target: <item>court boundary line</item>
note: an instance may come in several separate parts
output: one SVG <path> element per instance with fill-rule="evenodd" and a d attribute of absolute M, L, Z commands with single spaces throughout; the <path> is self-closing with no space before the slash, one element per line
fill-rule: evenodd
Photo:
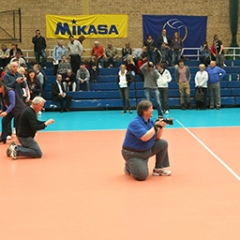
<path fill-rule="evenodd" d="M 213 157 L 229 171 L 239 182 L 240 180 L 240 176 L 232 169 L 220 158 L 208 147 L 194 134 L 178 120 L 176 118 L 176 123 L 177 121 L 179 125 L 185 130 L 196 140 L 210 153 Z"/>

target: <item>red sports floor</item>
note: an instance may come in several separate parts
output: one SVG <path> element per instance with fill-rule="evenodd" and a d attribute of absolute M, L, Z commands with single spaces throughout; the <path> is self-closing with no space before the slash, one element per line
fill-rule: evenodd
<path fill-rule="evenodd" d="M 122 240 L 126 239 L 139 240 L 153 240 L 157 239 L 180 240 L 240 240 L 240 188 L 239 133 L 240 127 L 233 127 L 217 128 L 166 129 L 162 137 L 168 140 L 172 177 L 154 177 L 150 175 L 146 181 L 139 182 L 123 174 L 124 163 L 121 154 L 121 147 L 124 136 L 126 130 L 60 132 L 39 132 L 36 138 L 44 153 L 43 158 L 34 160 L 24 159 L 14 161 L 4 155 L 7 145 L 0 145 L 1 156 L 0 161 L 0 240 Z M 149 169 L 151 173 L 154 163 L 154 157 L 149 162 Z"/>

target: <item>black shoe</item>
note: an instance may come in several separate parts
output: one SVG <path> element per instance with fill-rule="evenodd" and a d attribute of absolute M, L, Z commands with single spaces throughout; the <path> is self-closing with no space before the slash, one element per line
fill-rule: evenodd
<path fill-rule="evenodd" d="M 60 112 L 63 113 L 64 111 L 64 109 L 61 109 Z"/>
<path fill-rule="evenodd" d="M 6 139 L 0 139 L 0 143 L 3 142 L 1 143 L 6 144 Z"/>
<path fill-rule="evenodd" d="M 183 104 L 181 104 L 181 109 L 184 110 L 185 110 L 185 105 Z"/>
<path fill-rule="evenodd" d="M 191 110 L 192 108 L 189 102 L 187 105 L 187 108 Z"/>
<path fill-rule="evenodd" d="M 69 112 L 71 111 L 67 108 L 65 108 L 66 113 L 67 112 Z"/>

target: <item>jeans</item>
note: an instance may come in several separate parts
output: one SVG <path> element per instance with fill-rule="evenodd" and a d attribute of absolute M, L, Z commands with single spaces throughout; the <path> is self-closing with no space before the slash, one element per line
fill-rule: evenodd
<path fill-rule="evenodd" d="M 160 101 L 160 94 L 158 90 L 159 89 L 155 89 L 145 88 L 144 91 L 146 100 L 152 101 L 151 100 L 152 96 L 153 97 L 155 101 L 156 105 L 156 106 L 158 113 L 159 116 L 163 116 L 163 114 Z"/>
<path fill-rule="evenodd" d="M 163 139 L 159 139 L 155 141 L 154 146 L 150 149 L 146 151 L 142 152 L 134 152 L 123 149 L 122 150 L 122 155 L 125 161 L 125 166 L 126 168 L 136 180 L 142 181 L 146 179 L 148 176 L 148 159 L 152 156 L 156 155 L 155 169 L 156 168 L 161 168 L 168 167 L 170 166 L 169 162 L 168 149 L 168 142 Z"/>
<path fill-rule="evenodd" d="M 161 105 L 163 110 L 169 110 L 168 99 L 168 90 L 170 89 L 166 88 L 159 88 L 160 98 Z"/>
<path fill-rule="evenodd" d="M 17 155 L 18 156 L 23 156 L 35 158 L 41 158 L 42 156 L 42 152 L 36 141 L 31 137 L 24 138 L 20 137 L 18 137 L 18 139 L 21 145 L 17 145 L 16 149 Z"/>
<path fill-rule="evenodd" d="M 218 82 L 211 84 L 209 83 L 208 87 L 209 91 L 210 99 L 210 107 L 213 108 L 215 104 L 217 108 L 218 107 L 222 106 L 221 105 L 221 100 L 220 87 L 220 83 L 218 80 Z"/>
<path fill-rule="evenodd" d="M 122 101 L 123 109 L 125 113 L 126 109 L 126 106 L 128 106 L 128 109 L 130 112 L 131 108 L 129 97 L 129 88 L 127 87 L 123 88 L 119 88 L 119 90 Z"/>
<path fill-rule="evenodd" d="M 37 63 L 39 64 L 40 62 L 40 55 L 42 58 L 42 66 L 45 67 L 46 67 L 47 57 L 46 53 L 43 49 L 39 51 L 35 51 L 35 58 Z"/>
<path fill-rule="evenodd" d="M 216 65 L 222 68 L 224 68 L 224 54 L 217 54 L 216 57 Z"/>
<path fill-rule="evenodd" d="M 84 90 L 90 91 L 90 85 L 89 80 L 87 80 L 82 83 L 81 81 L 77 80 L 77 91 L 81 91 L 79 90 L 84 91 L 86 91 Z"/>
<path fill-rule="evenodd" d="M 172 53 L 172 63 L 173 65 L 178 64 L 179 59 L 180 61 L 181 54 L 181 50 L 180 52 L 177 48 L 176 50 L 173 50 Z"/>

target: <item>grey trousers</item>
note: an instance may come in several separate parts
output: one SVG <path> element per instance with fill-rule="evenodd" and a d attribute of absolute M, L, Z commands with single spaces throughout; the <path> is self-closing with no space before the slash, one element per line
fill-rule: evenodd
<path fill-rule="evenodd" d="M 41 158 L 42 156 L 42 152 L 38 144 L 32 137 L 24 138 L 18 137 L 18 139 L 21 145 L 18 145 L 16 148 L 17 156 L 24 156 L 34 158 Z"/>
<path fill-rule="evenodd" d="M 221 106 L 221 102 L 220 87 L 220 83 L 219 81 L 213 84 L 208 83 L 210 84 L 208 86 L 210 97 L 210 107 L 214 107 L 216 104 L 216 107 L 220 107 Z"/>
<path fill-rule="evenodd" d="M 134 152 L 123 149 L 122 150 L 122 155 L 125 160 L 125 166 L 126 168 L 136 180 L 142 181 L 146 179 L 148 176 L 148 159 L 152 156 L 156 155 L 156 159 L 155 168 L 161 168 L 168 167 L 170 166 L 169 162 L 168 149 L 168 143 L 166 140 L 162 139 L 157 139 L 159 140 L 156 140 L 153 147 L 149 150 L 142 152 Z"/>

